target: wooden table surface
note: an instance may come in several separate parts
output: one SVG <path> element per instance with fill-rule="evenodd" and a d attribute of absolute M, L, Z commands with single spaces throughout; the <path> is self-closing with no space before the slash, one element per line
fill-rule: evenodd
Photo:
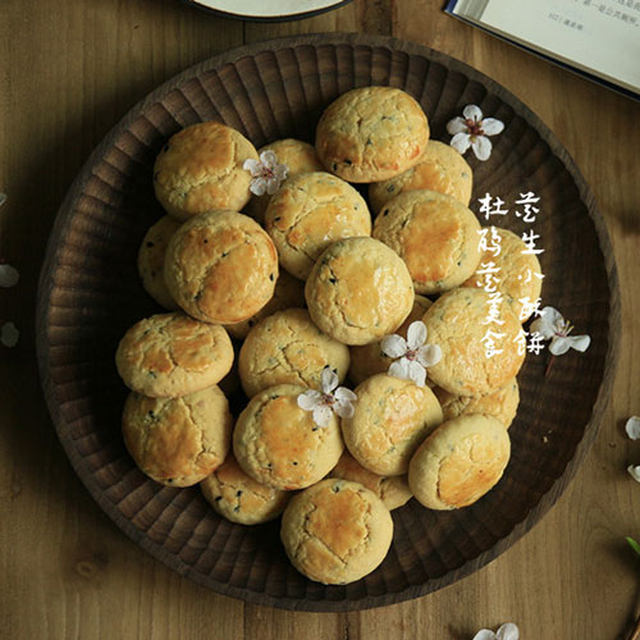
<path fill-rule="evenodd" d="M 511 620 L 519 624 L 522 639 L 565 640 L 605 640 L 619 638 L 634 613 L 640 580 L 640 567 L 623 539 L 627 535 L 640 536 L 640 487 L 626 474 L 627 463 L 640 463 L 640 444 L 627 440 L 622 426 L 629 415 L 640 413 L 640 161 L 640 104 L 589 83 L 462 24 L 442 13 L 442 2 L 433 0 L 357 0 L 335 11 L 306 20 L 273 24 L 244 23 L 212 16 L 174 0 L 3 0 L 0 5 L 0 190 L 8 195 L 0 211 L 0 257 L 19 268 L 22 277 L 16 287 L 0 291 L 0 323 L 12 319 L 23 333 L 16 349 L 1 348 L 0 428 L 0 637 L 15 640 L 48 638 L 260 640 L 471 639 L 477 629 Z M 103 514 L 73 472 L 56 437 L 39 388 L 34 347 L 34 310 L 37 279 L 47 238 L 62 198 L 90 151 L 138 99 L 185 67 L 237 45 L 284 35 L 331 31 L 354 31 L 392 35 L 422 43 L 468 63 L 503 84 L 540 116 L 568 149 L 595 194 L 613 242 L 622 292 L 622 350 L 610 403 L 594 445 L 565 494 L 534 529 L 490 565 L 443 590 L 416 600 L 368 611 L 333 614 L 298 613 L 251 605 L 215 594 L 179 576 L 138 548 Z"/>

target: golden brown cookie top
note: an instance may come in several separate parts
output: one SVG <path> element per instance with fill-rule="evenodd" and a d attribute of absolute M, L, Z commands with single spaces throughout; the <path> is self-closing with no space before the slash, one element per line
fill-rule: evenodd
<path fill-rule="evenodd" d="M 297 399 L 307 388 L 296 385 L 277 385 L 261 392 L 253 397 L 238 418 L 233 436 L 233 448 L 235 456 L 243 470 L 258 482 L 277 488 L 287 490 L 304 488 L 320 480 L 335 466 L 343 450 L 343 446 L 337 419 L 333 413 L 328 427 L 320 427 L 314 422 L 312 413 L 299 408 Z"/>
<path fill-rule="evenodd" d="M 442 408 L 430 388 L 418 386 L 411 381 L 398 378 L 382 373 L 367 379 L 355 389 L 357 400 L 353 417 L 341 419 L 342 433 L 348 450 L 361 465 L 375 473 L 386 475 L 400 475 L 407 472 L 410 458 L 427 435 L 443 421 Z"/>
<path fill-rule="evenodd" d="M 501 478 L 510 456 L 510 443 L 508 432 L 502 423 L 495 418 L 478 414 L 463 415 L 444 423 L 425 440 L 411 460 L 408 478 L 410 487 L 415 497 L 427 508 L 446 510 L 468 506 L 487 493 Z"/>
<path fill-rule="evenodd" d="M 203 122 L 185 128 L 171 137 L 159 154 L 154 165 L 154 185 L 156 197 L 170 215 L 180 220 L 215 209 L 226 209 L 238 211 L 249 201 L 251 174 L 242 167 L 246 159 L 258 159 L 258 154 L 253 145 L 238 131 L 219 122 Z"/>
<path fill-rule="evenodd" d="M 334 241 L 347 237 L 371 235 L 371 217 L 365 200 L 352 186 L 339 178 L 325 172 L 311 172 L 288 179 L 271 199 L 265 213 L 265 227 L 277 247 L 282 267 L 301 280 L 306 279 L 319 255 Z"/>
<path fill-rule="evenodd" d="M 166 248 L 170 239 L 181 224 L 171 216 L 165 215 L 150 227 L 144 237 L 139 249 L 137 262 L 138 270 L 144 288 L 155 301 L 163 307 L 169 310 L 176 310 L 178 306 L 173 299 L 166 286 L 164 278 L 164 263 Z"/>
<path fill-rule="evenodd" d="M 339 479 L 327 479 L 293 497 L 285 510 L 282 521 L 281 537 L 288 556 L 295 567 L 310 579 L 327 584 L 347 584 L 363 577 L 375 569 L 383 560 L 390 546 L 393 533 L 393 522 L 388 510 L 374 493 L 357 483 Z"/>
<path fill-rule="evenodd" d="M 304 291 L 304 283 L 281 269 L 275 285 L 273 297 L 269 301 L 262 309 L 248 319 L 236 324 L 224 325 L 231 336 L 238 339 L 245 339 L 252 328 L 256 326 L 261 320 L 270 316 L 279 311 L 291 308 L 302 308 L 305 306 Z"/>
<path fill-rule="evenodd" d="M 269 521 L 279 516 L 284 509 L 292 493 L 276 489 L 257 482 L 243 471 L 231 452 L 222 465 L 200 483 L 200 487 L 206 500 L 210 503 L 216 512 L 232 522 L 247 525 L 257 524 Z"/>
<path fill-rule="evenodd" d="M 245 392 L 250 398 L 263 389 L 279 384 L 297 384 L 317 389 L 321 388 L 322 372 L 327 366 L 335 371 L 340 382 L 345 378 L 349 365 L 349 352 L 348 347 L 321 332 L 311 319 L 307 310 L 294 308 L 277 312 L 261 321 L 250 331 L 241 348 L 238 360 L 240 375 Z"/>
<path fill-rule="evenodd" d="M 524 361 L 525 353 L 524 336 L 519 322 L 508 303 L 504 301 L 494 304 L 490 295 L 483 290 L 463 287 L 449 292 L 440 297 L 426 312 L 423 320 L 427 328 L 430 343 L 439 345 L 442 351 L 442 360 L 429 368 L 429 376 L 435 384 L 456 395 L 473 396 L 488 394 L 502 387 L 517 374 Z"/>
<path fill-rule="evenodd" d="M 508 429 L 516 415 L 519 402 L 519 387 L 515 377 L 502 387 L 494 392 L 484 396 L 459 396 L 451 394 L 438 387 L 433 390 L 442 407 L 445 421 L 462 415 L 471 414 L 482 414 L 496 417 Z"/>
<path fill-rule="evenodd" d="M 234 356 L 231 341 L 223 327 L 200 322 L 178 312 L 155 315 L 138 322 L 127 331 L 119 343 L 116 353 L 116 363 L 119 374 L 130 389 L 151 397 L 175 397 L 194 392 L 217 383 L 231 370 Z"/>
<path fill-rule="evenodd" d="M 526 243 L 512 231 L 496 227 L 483 228 L 482 244 L 483 251 L 476 271 L 462 285 L 493 291 L 497 290 L 504 293 L 522 324 L 533 314 L 534 307 L 540 296 L 543 276 L 540 263 L 536 255 L 529 252 Z"/>
<path fill-rule="evenodd" d="M 406 476 L 386 476 L 377 474 L 365 468 L 346 451 L 345 451 L 330 474 L 331 478 L 340 478 L 361 484 L 378 496 L 389 510 L 393 510 L 402 506 L 412 497 L 407 481 Z"/>
<path fill-rule="evenodd" d="M 345 344 L 351 345 L 366 344 L 378 340 L 397 329 L 409 314 L 413 305 L 414 294 L 412 281 L 406 266 L 396 253 L 380 241 L 367 237 L 345 239 L 331 244 L 318 259 L 305 285 L 305 296 L 311 317 L 321 330 Z"/>
<path fill-rule="evenodd" d="M 474 272 L 480 259 L 479 236 L 480 225 L 475 215 L 466 207 L 450 196 L 426 190 L 404 192 L 387 203 L 374 221 L 373 237 L 382 241 L 394 250 L 406 262 L 417 293 L 430 294 L 440 293 L 460 285 Z"/>
<path fill-rule="evenodd" d="M 185 487 L 194 485 L 214 471 L 223 461 L 230 447 L 232 420 L 227 400 L 218 387 L 214 385 L 203 390 L 177 398 L 152 398 L 133 392 L 127 398 L 123 413 L 122 428 L 126 447 L 140 469 L 147 475 L 156 481 L 169 486 Z"/>
<path fill-rule="evenodd" d="M 454 149 L 450 145 L 437 141 L 429 140 L 424 153 L 417 164 L 399 175 L 384 181 L 370 184 L 368 191 L 369 199 L 373 212 L 378 213 L 388 201 L 403 192 L 426 189 L 452 196 L 462 204 L 467 207 L 471 197 L 473 180 L 472 171 L 464 158 Z"/>
<path fill-rule="evenodd" d="M 429 137 L 429 127 L 427 118 L 417 101 L 405 91 L 391 87 L 374 86 L 354 89 L 340 96 L 325 109 L 316 129 L 316 149 L 319 157 L 326 169 L 350 182 L 374 182 L 388 179 L 406 170 L 418 162 L 426 147 Z"/>
<path fill-rule="evenodd" d="M 256 314 L 272 297 L 278 275 L 277 253 L 272 241 L 263 229 L 252 219 L 247 216 L 229 211 L 215 211 L 194 217 L 181 226 L 170 241 L 165 258 L 165 280 L 173 298 L 188 314 L 205 322 L 228 324 L 240 322 Z"/>

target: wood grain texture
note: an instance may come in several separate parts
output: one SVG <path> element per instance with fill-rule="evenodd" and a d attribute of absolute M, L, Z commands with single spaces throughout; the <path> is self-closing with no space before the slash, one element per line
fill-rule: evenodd
<path fill-rule="evenodd" d="M 640 198 L 633 169 L 637 164 L 639 106 L 496 41 L 441 14 L 439 3 L 416 0 L 393 2 L 393 34 L 432 46 L 471 64 L 509 88 L 545 121 L 569 150 L 595 194 L 613 240 L 622 289 L 622 351 L 610 404 L 593 448 L 569 488 L 540 524 L 491 565 L 442 591 L 411 602 L 359 613 L 337 614 L 294 613 L 250 605 L 216 595 L 171 572 L 131 543 L 100 511 L 72 471 L 56 439 L 41 398 L 36 372 L 32 338 L 35 285 L 44 245 L 58 205 L 89 151 L 138 98 L 178 71 L 229 46 L 295 33 L 362 29 L 369 3 L 357 1 L 337 12 L 306 21 L 276 25 L 243 25 L 203 15 L 172 1 L 89 2 L 73 0 L 63 3 L 7 0 L 0 7 L 3 90 L 0 94 L 0 187 L 10 197 L 0 212 L 0 255 L 20 268 L 22 277 L 18 287 L 0 292 L 1 317 L 14 319 L 23 332 L 20 345 L 13 351 L 2 350 L 0 490 L 3 518 L 0 527 L 0 622 L 5 635 L 15 638 L 353 638 L 471 638 L 476 629 L 515 619 L 526 638 L 616 638 L 635 606 L 638 573 L 622 536 L 639 534 L 638 486 L 626 476 L 625 465 L 640 460 L 640 446 L 625 439 L 622 426 L 627 415 L 639 412 L 640 355 L 638 265 Z M 368 23 L 367 30 L 385 33 L 387 26 Z"/>

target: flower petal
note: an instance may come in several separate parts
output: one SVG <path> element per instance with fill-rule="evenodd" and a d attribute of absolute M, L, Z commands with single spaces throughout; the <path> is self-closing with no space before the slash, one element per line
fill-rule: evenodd
<path fill-rule="evenodd" d="M 337 388 L 333 394 L 333 396 L 336 402 L 348 402 L 352 403 L 357 401 L 357 395 L 351 390 L 343 386 Z"/>
<path fill-rule="evenodd" d="M 504 130 L 504 123 L 498 119 L 492 118 L 485 118 L 482 122 L 482 130 L 485 135 L 491 136 L 496 135 L 500 133 Z"/>
<path fill-rule="evenodd" d="M 336 401 L 333 407 L 334 411 L 339 417 L 348 419 L 353 417 L 355 412 L 355 408 L 352 402 L 348 401 Z"/>
<path fill-rule="evenodd" d="M 419 362 L 415 361 L 409 361 L 408 365 L 409 379 L 415 384 L 420 387 L 424 387 L 426 383 L 426 370 Z"/>
<path fill-rule="evenodd" d="M 627 468 L 628 473 L 630 474 L 632 478 L 638 482 L 640 482 L 640 465 L 629 465 Z"/>
<path fill-rule="evenodd" d="M 474 139 L 470 142 L 474 153 L 477 158 L 482 161 L 486 161 L 490 157 L 492 149 L 492 144 L 488 137 L 480 135 L 481 136 L 474 136 Z"/>
<path fill-rule="evenodd" d="M 424 367 L 431 367 L 438 363 L 442 357 L 442 351 L 439 345 L 429 344 L 420 348 L 417 355 L 418 362 Z"/>
<path fill-rule="evenodd" d="M 514 623 L 508 622 L 501 625 L 497 631 L 496 636 L 498 640 L 519 640 L 519 629 Z"/>
<path fill-rule="evenodd" d="M 545 306 L 540 312 L 540 316 L 531 323 L 530 330 L 532 332 L 538 332 L 545 339 L 552 339 L 560 327 L 564 326 L 564 319 L 558 310 L 550 306 Z"/>
<path fill-rule="evenodd" d="M 496 640 L 496 635 L 493 631 L 486 629 L 480 629 L 473 638 L 473 640 Z"/>
<path fill-rule="evenodd" d="M 18 342 L 20 333 L 16 326 L 13 322 L 5 322 L 0 329 L 0 343 L 7 347 L 15 347 Z"/>
<path fill-rule="evenodd" d="M 631 416 L 627 421 L 625 425 L 625 430 L 629 438 L 633 440 L 637 440 L 640 439 L 640 416 Z"/>
<path fill-rule="evenodd" d="M 0 286 L 6 288 L 14 286 L 18 283 L 19 279 L 19 271 L 12 266 L 8 264 L 0 264 Z"/>
<path fill-rule="evenodd" d="M 322 399 L 322 395 L 319 391 L 315 390 L 308 390 L 298 395 L 297 399 L 297 403 L 300 408 L 306 411 L 310 411 L 314 410 L 316 406 L 318 406 Z"/>
<path fill-rule="evenodd" d="M 337 374 L 331 367 L 327 365 L 324 368 L 322 372 L 321 385 L 322 383 L 322 391 L 326 394 L 330 394 L 338 386 L 339 382 L 339 378 Z"/>
<path fill-rule="evenodd" d="M 462 132 L 454 135 L 449 144 L 461 154 L 464 154 L 468 149 L 471 144 L 471 136 L 467 133 Z"/>
<path fill-rule="evenodd" d="M 244 161 L 243 166 L 243 170 L 250 171 L 251 175 L 255 177 L 255 176 L 260 175 L 261 171 L 261 165 L 260 161 L 250 158 Z"/>
<path fill-rule="evenodd" d="M 553 355 L 558 356 L 565 354 L 571 347 L 571 343 L 569 338 L 561 336 L 554 336 L 549 346 L 549 350 Z"/>
<path fill-rule="evenodd" d="M 415 350 L 424 345 L 427 338 L 427 329 L 425 324 L 421 321 L 415 321 L 410 324 L 407 331 L 407 345 L 410 350 Z"/>
<path fill-rule="evenodd" d="M 277 157 L 274 151 L 270 150 L 266 150 L 261 153 L 259 157 L 261 162 L 266 168 L 270 169 L 274 169 L 277 164 Z"/>
<path fill-rule="evenodd" d="M 388 370 L 388 374 L 395 377 L 402 379 L 409 379 L 409 360 L 403 357 L 398 360 L 394 361 L 390 366 Z"/>
<path fill-rule="evenodd" d="M 446 128 L 447 132 L 452 136 L 458 133 L 468 132 L 468 127 L 464 119 L 458 116 L 454 118 L 447 123 Z"/>
<path fill-rule="evenodd" d="M 267 182 L 264 178 L 255 178 L 251 181 L 249 189 L 254 195 L 259 196 L 263 196 L 267 192 L 268 188 Z"/>
<path fill-rule="evenodd" d="M 396 334 L 384 336 L 380 344 L 382 352 L 387 356 L 391 358 L 400 358 L 405 354 L 408 348 L 407 343 L 404 338 Z"/>
<path fill-rule="evenodd" d="M 576 350 L 582 352 L 586 351 L 590 345 L 591 339 L 589 335 L 580 335 L 576 336 L 568 337 L 570 344 L 571 348 Z"/>
<path fill-rule="evenodd" d="M 466 119 L 470 119 L 476 122 L 480 122 L 483 118 L 483 114 L 480 108 L 476 105 L 467 105 L 463 110 L 463 117 Z"/>
<path fill-rule="evenodd" d="M 325 404 L 317 405 L 313 410 L 313 419 L 316 425 L 323 428 L 329 426 L 332 418 L 333 411 L 329 406 Z"/>

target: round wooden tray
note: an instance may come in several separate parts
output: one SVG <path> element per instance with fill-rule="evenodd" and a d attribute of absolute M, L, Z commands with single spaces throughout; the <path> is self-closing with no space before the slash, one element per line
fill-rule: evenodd
<path fill-rule="evenodd" d="M 323 35 L 280 40 L 236 49 L 197 65 L 160 87 L 129 112 L 94 152 L 72 186 L 57 216 L 42 272 L 38 300 L 38 357 L 44 390 L 58 434 L 74 469 L 101 507 L 127 535 L 165 564 L 218 592 L 258 603 L 305 610 L 347 610 L 383 605 L 427 594 L 469 574 L 499 555 L 540 519 L 563 491 L 593 441 L 613 379 L 620 326 L 618 282 L 610 242 L 591 193 L 565 149 L 540 120 L 513 95 L 482 74 L 438 52 L 389 38 L 354 35 Z M 147 228 L 163 213 L 152 192 L 152 161 L 168 137 L 182 127 L 204 120 L 219 119 L 243 132 L 258 147 L 272 140 L 290 136 L 312 141 L 316 122 L 325 105 L 349 88 L 374 84 L 399 86 L 418 98 L 430 119 L 433 139 L 448 141 L 445 124 L 471 102 L 505 123 L 505 131 L 494 139 L 494 152 L 485 164 L 468 155 L 475 172 L 474 209 L 478 198 L 489 192 L 509 203 L 528 190 L 541 197 L 535 230 L 540 236 L 544 303 L 555 306 L 576 325 L 578 333 L 590 333 L 593 344 L 584 355 L 574 351 L 557 359 L 546 378 L 547 354 L 529 355 L 519 378 L 522 402 L 511 430 L 512 457 L 501 483 L 476 505 L 449 513 L 425 510 L 413 500 L 394 513 L 394 542 L 384 563 L 368 577 L 347 586 L 325 586 L 307 580 L 289 564 L 279 542 L 277 522 L 252 528 L 234 525 L 219 518 L 206 504 L 197 487 L 180 490 L 161 486 L 145 478 L 125 451 L 120 431 L 120 414 L 126 391 L 114 368 L 114 352 L 121 335 L 137 320 L 158 310 L 142 289 L 136 271 L 136 251 Z M 529 227 L 511 212 L 496 223 L 520 233 Z"/>

